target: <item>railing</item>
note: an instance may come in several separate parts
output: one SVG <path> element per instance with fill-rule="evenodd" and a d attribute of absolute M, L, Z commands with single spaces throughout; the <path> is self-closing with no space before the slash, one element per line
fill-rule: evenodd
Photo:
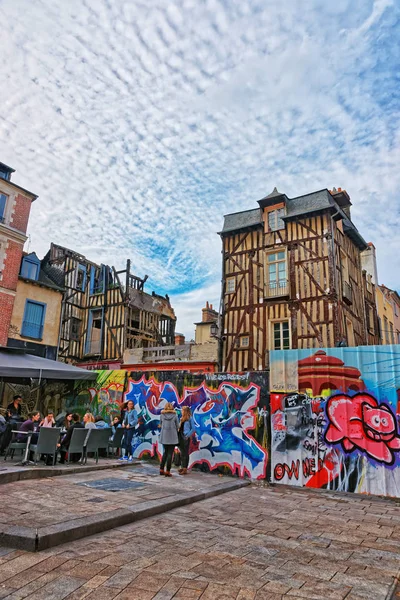
<path fill-rule="evenodd" d="M 185 344 L 186 345 L 172 346 L 152 347 L 143 349 L 143 362 L 153 362 L 178 359 L 176 360 L 188 359 L 190 355 L 190 346 Z"/>
<path fill-rule="evenodd" d="M 287 280 L 279 280 L 279 281 L 267 283 L 266 288 L 266 296 L 269 298 L 289 295 L 289 286 Z"/>
<path fill-rule="evenodd" d="M 343 300 L 349 304 L 352 304 L 353 300 L 353 293 L 352 286 L 347 281 L 343 281 Z"/>
<path fill-rule="evenodd" d="M 43 325 L 42 325 L 24 320 L 22 324 L 21 336 L 36 339 L 42 339 L 43 335 Z"/>

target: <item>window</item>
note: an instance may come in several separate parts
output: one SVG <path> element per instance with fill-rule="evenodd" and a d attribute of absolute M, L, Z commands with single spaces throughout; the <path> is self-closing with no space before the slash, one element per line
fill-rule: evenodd
<path fill-rule="evenodd" d="M 382 338 L 385 340 L 385 344 L 389 344 L 390 343 L 389 338 L 389 325 L 388 320 L 385 316 L 384 319 L 384 330 Z"/>
<path fill-rule="evenodd" d="M 266 287 L 267 285 L 266 296 L 280 296 L 288 294 L 287 268 L 286 253 L 284 250 L 279 252 L 271 253 L 266 255 L 266 272 L 267 280 Z"/>
<path fill-rule="evenodd" d="M 235 290 L 235 279 L 233 278 L 228 278 L 226 284 L 226 292 L 229 293 L 233 293 Z"/>
<path fill-rule="evenodd" d="M 32 255 L 25 256 L 22 261 L 21 265 L 21 269 L 20 273 L 21 277 L 28 279 L 35 280 L 37 281 L 39 277 L 40 266 L 40 262 L 38 258 L 37 258 L 35 254 L 30 254 Z"/>
<path fill-rule="evenodd" d="M 342 279 L 343 282 L 345 282 L 349 283 L 349 275 L 348 258 L 346 254 L 342 251 L 340 252 L 341 258 Z"/>
<path fill-rule="evenodd" d="M 272 350 L 281 350 L 290 349 L 290 338 L 289 321 L 273 322 L 272 325 Z"/>
<path fill-rule="evenodd" d="M 5 209 L 7 200 L 7 196 L 5 194 L 1 193 L 0 194 L 0 223 L 5 221 Z"/>
<path fill-rule="evenodd" d="M 90 282 L 90 295 L 103 293 L 104 289 L 104 283 L 105 267 L 102 265 L 100 269 L 99 269 L 91 265 Z"/>
<path fill-rule="evenodd" d="M 83 265 L 79 264 L 77 267 L 76 274 L 76 278 L 75 287 L 77 290 L 84 291 L 86 286 L 86 267 Z"/>
<path fill-rule="evenodd" d="M 355 341 L 353 324 L 352 321 L 346 318 L 347 339 L 347 342 L 348 346 L 353 347 L 355 346 Z"/>
<path fill-rule="evenodd" d="M 85 350 L 86 354 L 101 354 L 101 343 L 103 320 L 103 309 L 94 309 L 89 311 L 88 326 Z"/>
<path fill-rule="evenodd" d="M 390 340 L 390 344 L 394 344 L 394 330 L 393 323 L 390 322 L 389 325 Z"/>
<path fill-rule="evenodd" d="M 374 310 L 372 307 L 368 307 L 368 315 L 369 321 L 368 326 L 371 332 L 374 333 Z"/>
<path fill-rule="evenodd" d="M 394 304 L 394 312 L 395 316 L 398 316 L 398 307 L 397 302 L 392 303 Z"/>
<path fill-rule="evenodd" d="M 240 339 L 240 347 L 244 348 L 248 348 L 249 346 L 249 337 L 247 336 L 242 336 Z"/>
<path fill-rule="evenodd" d="M 30 300 L 26 300 L 25 308 L 21 332 L 21 336 L 37 339 L 42 339 L 43 335 L 44 321 L 45 320 L 46 304 L 41 303 Z"/>
<path fill-rule="evenodd" d="M 283 217 L 285 213 L 284 207 L 279 209 L 273 210 L 268 212 L 268 231 L 275 231 L 280 230 L 285 228 L 285 224 L 283 220 Z"/>
<path fill-rule="evenodd" d="M 80 337 L 81 327 L 81 320 L 77 318 L 73 317 L 72 316 L 70 323 L 70 339 L 74 341 L 79 341 Z"/>
<path fill-rule="evenodd" d="M 397 340 L 396 343 L 400 345 L 400 331 L 398 331 L 396 332 L 396 336 Z"/>

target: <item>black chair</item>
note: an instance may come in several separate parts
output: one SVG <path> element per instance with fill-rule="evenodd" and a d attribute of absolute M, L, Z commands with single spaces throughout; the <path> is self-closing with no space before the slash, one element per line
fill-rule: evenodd
<path fill-rule="evenodd" d="M 34 452 L 34 461 L 36 466 L 37 460 L 40 455 L 44 454 L 53 456 L 53 466 L 55 465 L 57 453 L 58 450 L 57 445 L 59 441 L 61 428 L 40 427 L 38 440 L 36 444 L 31 444 L 30 451 Z"/>
<path fill-rule="evenodd" d="M 91 428 L 89 432 L 83 459 L 84 464 L 88 463 L 87 462 L 87 456 L 89 452 L 95 453 L 96 465 L 98 462 L 98 452 L 99 448 L 107 448 L 108 444 L 109 430 Z M 105 442 L 105 432 L 107 435 L 107 442 Z"/>
<path fill-rule="evenodd" d="M 125 431 L 122 427 L 118 427 L 120 428 L 117 428 L 112 440 L 109 440 L 108 446 L 108 450 L 111 450 L 114 455 L 116 454 L 116 450 L 121 449 L 122 447 L 122 443 L 124 432 Z"/>
<path fill-rule="evenodd" d="M 23 454 L 26 448 L 27 439 L 22 442 L 17 442 L 16 439 L 17 433 L 12 433 L 11 441 L 8 446 L 6 450 L 4 460 L 6 461 L 10 453 L 12 459 L 14 456 L 15 450 L 21 450 L 22 454 Z M 20 429 L 22 423 L 13 423 L 9 424 L 9 428 L 15 431 Z M 28 440 L 28 435 L 27 438 Z"/>
<path fill-rule="evenodd" d="M 69 446 L 67 450 L 68 452 L 67 464 L 71 463 L 70 462 L 71 454 L 81 454 L 81 460 L 83 460 L 84 451 L 86 439 L 88 435 L 88 430 L 84 428 L 74 428 L 71 438 Z"/>

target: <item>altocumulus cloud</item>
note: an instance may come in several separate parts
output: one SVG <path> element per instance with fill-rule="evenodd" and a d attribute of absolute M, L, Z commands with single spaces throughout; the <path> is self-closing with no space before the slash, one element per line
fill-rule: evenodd
<path fill-rule="evenodd" d="M 400 225 L 399 106 L 398 66 L 400 62 L 399 32 L 400 6 L 395 0 L 250 0 L 246 2 L 231 0 L 149 0 L 3 0 L 0 4 L 2 22 L 0 108 L 1 160 L 19 169 L 13 180 L 39 194 L 30 222 L 31 248 L 43 255 L 51 240 L 77 250 L 94 260 L 122 266 L 129 256 L 138 275 L 150 274 L 150 287 L 171 294 L 178 316 L 178 328 L 191 337 L 193 324 L 205 299 L 218 304 L 220 272 L 220 241 L 216 232 L 221 229 L 224 213 L 250 208 L 276 185 L 290 197 L 324 187 L 345 186 L 353 200 L 353 219 L 365 238 L 377 245 L 381 283 L 399 288 Z"/>

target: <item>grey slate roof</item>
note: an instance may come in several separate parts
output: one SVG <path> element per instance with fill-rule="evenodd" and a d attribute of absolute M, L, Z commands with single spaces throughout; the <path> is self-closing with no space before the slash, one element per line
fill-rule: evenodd
<path fill-rule="evenodd" d="M 316 192 L 290 199 L 286 208 L 286 217 L 288 218 L 326 209 L 336 205 L 327 188 Z"/>
<path fill-rule="evenodd" d="M 262 213 L 260 208 L 256 208 L 251 210 L 225 215 L 224 220 L 224 225 L 223 229 L 221 233 L 224 233 L 232 231 L 239 230 L 244 228 L 256 226 L 262 224 Z"/>
<path fill-rule="evenodd" d="M 367 244 L 351 221 L 342 210 L 327 189 L 323 189 L 312 193 L 290 199 L 286 197 L 286 213 L 283 220 L 288 220 L 294 217 L 313 213 L 331 208 L 339 213 L 343 219 L 344 232 L 362 249 L 366 248 Z M 263 222 L 262 219 L 262 210 L 258 208 L 254 209 L 225 215 L 224 220 L 224 226 L 221 234 L 237 231 L 251 227 L 261 226 Z M 269 197 L 277 196 L 276 187 Z"/>

